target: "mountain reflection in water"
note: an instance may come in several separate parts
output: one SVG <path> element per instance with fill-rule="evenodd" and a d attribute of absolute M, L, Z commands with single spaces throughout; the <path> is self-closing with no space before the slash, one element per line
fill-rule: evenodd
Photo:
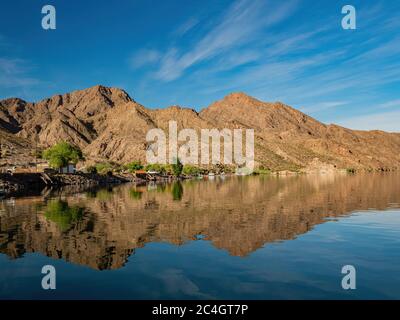
<path fill-rule="evenodd" d="M 292 239 L 311 230 L 316 225 L 325 222 L 327 218 L 349 215 L 354 211 L 374 209 L 381 210 L 400 207 L 400 174 L 369 174 L 365 175 L 306 176 L 286 177 L 252 177 L 217 179 L 209 181 L 192 180 L 165 185 L 152 184 L 145 186 L 124 185 L 112 188 L 69 195 L 62 192 L 58 195 L 0 201 L 0 252 L 12 258 L 21 258 L 26 253 L 37 252 L 50 257 L 100 270 L 122 268 L 131 254 L 149 242 L 166 242 L 181 246 L 190 240 L 207 239 L 218 249 L 226 250 L 230 255 L 243 257 L 272 242 Z"/>

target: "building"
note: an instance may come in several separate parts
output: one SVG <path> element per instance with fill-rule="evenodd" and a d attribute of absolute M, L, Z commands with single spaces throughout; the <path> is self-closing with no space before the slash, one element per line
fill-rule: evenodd
<path fill-rule="evenodd" d="M 71 164 L 71 163 L 66 166 L 59 168 L 59 173 L 67 174 L 71 174 L 76 173 L 76 168 L 75 164 Z"/>

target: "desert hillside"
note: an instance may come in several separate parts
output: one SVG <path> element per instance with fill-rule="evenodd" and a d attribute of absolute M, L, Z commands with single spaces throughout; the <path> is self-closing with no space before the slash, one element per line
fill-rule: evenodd
<path fill-rule="evenodd" d="M 13 98 L 0 101 L 0 134 L 3 144 L 10 150 L 7 160 L 11 158 L 29 161 L 29 155 L 33 153 L 36 142 L 42 149 L 62 140 L 69 141 L 82 149 L 87 159 L 94 161 L 111 161 L 124 163 L 135 160 L 145 161 L 146 134 L 149 129 L 157 127 L 167 129 L 169 120 L 176 120 L 179 128 L 251 128 L 255 130 L 255 155 L 257 164 L 273 170 L 294 170 L 317 167 L 327 165 L 338 168 L 392 169 L 400 167 L 400 134 L 377 131 L 355 131 L 335 125 L 326 125 L 301 112 L 279 102 L 271 103 L 262 102 L 243 93 L 233 93 L 205 108 L 199 113 L 191 109 L 174 106 L 164 109 L 149 109 L 136 102 L 124 90 L 100 86 L 51 97 L 36 103 L 27 102 L 17 98 Z"/>

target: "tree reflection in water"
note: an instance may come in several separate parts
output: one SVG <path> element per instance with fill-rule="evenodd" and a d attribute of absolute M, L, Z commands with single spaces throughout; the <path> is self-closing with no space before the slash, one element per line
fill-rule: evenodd
<path fill-rule="evenodd" d="M 56 223 L 59 228 L 64 232 L 70 229 L 71 227 L 82 219 L 84 212 L 84 208 L 75 205 L 69 207 L 68 202 L 56 199 L 57 200 L 50 200 L 46 207 L 44 214 L 46 218 Z"/>

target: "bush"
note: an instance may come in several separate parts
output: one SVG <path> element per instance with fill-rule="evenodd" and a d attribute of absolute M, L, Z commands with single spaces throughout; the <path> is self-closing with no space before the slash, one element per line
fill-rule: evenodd
<path fill-rule="evenodd" d="M 164 170 L 164 169 L 163 165 L 159 164 L 148 164 L 147 166 L 146 164 L 145 170 L 148 171 L 152 171 L 163 172 Z"/>
<path fill-rule="evenodd" d="M 131 172 L 133 172 L 137 170 L 141 170 L 143 169 L 143 165 L 138 161 L 133 161 L 135 162 L 127 163 L 129 164 L 125 165 L 125 169 Z"/>
<path fill-rule="evenodd" d="M 86 172 L 90 174 L 97 174 L 97 170 L 96 166 L 90 166 L 86 168 Z"/>
<path fill-rule="evenodd" d="M 267 168 L 265 168 L 262 166 L 258 167 L 260 168 L 255 169 L 254 173 L 257 174 L 262 175 L 266 175 L 271 174 L 271 170 Z"/>
<path fill-rule="evenodd" d="M 168 164 L 163 164 L 165 165 L 161 165 L 161 169 L 162 171 L 160 172 L 171 175 L 173 174 L 173 170 L 172 165 Z"/>
<path fill-rule="evenodd" d="M 97 172 L 101 174 L 107 174 L 112 173 L 113 169 L 113 165 L 110 163 L 99 163 L 95 165 Z"/>
<path fill-rule="evenodd" d="M 200 174 L 201 170 L 197 167 L 190 165 L 184 165 L 182 170 L 183 174 L 188 175 L 196 175 Z"/>

